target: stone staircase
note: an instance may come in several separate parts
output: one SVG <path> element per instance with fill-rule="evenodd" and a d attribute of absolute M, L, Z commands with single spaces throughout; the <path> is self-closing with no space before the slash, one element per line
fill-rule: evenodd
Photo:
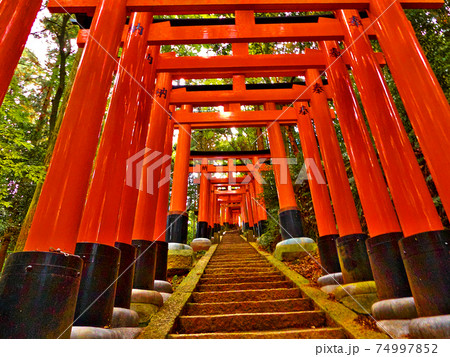
<path fill-rule="evenodd" d="M 177 320 L 173 333 L 167 337 L 172 338 L 309 338 L 318 339 L 346 338 L 344 331 L 339 328 L 329 326 L 325 313 L 315 309 L 312 300 L 303 297 L 301 291 L 288 280 L 235 232 L 227 232 L 207 266 L 192 297 Z"/>

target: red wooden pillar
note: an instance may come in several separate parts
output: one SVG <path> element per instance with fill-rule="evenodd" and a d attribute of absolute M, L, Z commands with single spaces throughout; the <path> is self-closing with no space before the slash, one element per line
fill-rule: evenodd
<path fill-rule="evenodd" d="M 258 235 L 258 223 L 260 220 L 258 214 L 258 205 L 256 197 L 255 182 L 253 178 L 249 184 L 250 194 L 252 206 L 253 218 L 254 226 L 253 224 L 253 229 L 255 234 Z"/>
<path fill-rule="evenodd" d="M 323 84 L 318 70 L 306 70 L 306 83 L 311 89 L 311 111 L 314 121 L 327 177 L 340 237 L 336 240 L 338 249 L 340 264 L 343 275 L 344 283 L 358 281 L 373 280 L 372 274 L 365 246 L 366 235 L 362 231 L 361 226 L 346 172 L 342 155 L 330 113 L 327 96 L 324 91 Z"/>
<path fill-rule="evenodd" d="M 379 154 L 385 170 L 387 180 L 390 187 L 401 225 L 406 236 L 433 230 L 442 229 L 442 225 L 427 188 L 418 164 L 399 116 L 385 82 L 380 68 L 374 58 L 373 52 L 368 37 L 359 35 L 363 32 L 361 26 L 352 25 L 346 18 L 359 15 L 353 11 L 339 11 L 337 14 L 345 31 L 347 44 L 354 43 L 348 49 L 357 86 L 360 90 L 361 97 Z M 360 38 L 353 43 L 356 37 Z"/>
<path fill-rule="evenodd" d="M 122 190 L 121 204 L 118 216 L 118 222 L 116 232 L 116 243 L 126 243 L 131 244 L 137 202 L 139 191 L 136 186 L 141 184 L 136 182 L 136 168 L 140 161 L 141 151 L 145 153 L 145 147 L 148 130 L 148 126 L 153 99 L 149 93 L 154 93 L 156 73 L 154 69 L 158 60 L 159 50 L 159 46 L 149 46 L 147 50 L 146 59 L 144 66 L 143 85 L 140 90 L 138 111 L 133 132 L 133 139 L 128 154 L 129 159 L 137 156 L 137 160 L 129 160 L 127 166 L 127 172 L 132 174 L 126 177 L 127 179 Z"/>
<path fill-rule="evenodd" d="M 169 119 L 169 102 L 172 85 L 171 75 L 167 73 L 158 73 L 157 78 L 156 87 L 153 96 L 153 103 L 149 121 L 148 132 L 146 140 L 146 152 L 136 170 L 141 172 L 141 183 L 138 198 L 134 223 L 132 238 L 132 244 L 136 246 L 138 259 L 136 265 L 134 280 L 134 288 L 152 290 L 154 286 L 155 269 L 156 259 L 156 246 L 153 241 L 153 237 L 161 173 L 161 166 L 171 158 L 163 155 L 167 126 L 167 122 Z"/>
<path fill-rule="evenodd" d="M 303 231 L 300 212 L 298 209 L 287 162 L 286 152 L 279 123 L 273 122 L 268 125 L 267 129 L 269 138 L 272 161 L 280 208 L 279 213 L 279 217 L 282 237 L 284 240 L 292 238 L 296 238 L 303 237 Z M 275 110 L 275 103 L 264 103 L 265 110 Z"/>
<path fill-rule="evenodd" d="M 247 195 L 246 193 L 242 195 L 242 199 L 243 219 L 243 230 L 246 231 L 250 229 L 250 225 L 249 220 L 250 213 L 247 200 Z M 245 189 L 247 188 L 243 187 L 244 190 L 247 190 Z"/>
<path fill-rule="evenodd" d="M 87 43 L 74 84 L 50 165 L 27 241 L 25 248 L 26 251 L 57 249 L 70 253 L 74 252 L 78 230 L 92 167 L 113 72 L 116 67 L 116 63 L 109 53 L 117 53 L 125 20 L 125 0 L 113 3 L 104 0 L 97 9 L 91 30 L 92 38 Z"/>
<path fill-rule="evenodd" d="M 139 93 L 139 87 L 133 78 L 141 78 L 147 46 L 147 38 L 153 17 L 151 13 L 134 13 L 131 20 L 131 28 L 141 27 L 142 30 L 129 31 L 123 50 L 116 80 L 94 167 L 94 172 L 89 189 L 78 234 L 78 241 L 75 252 L 86 259 L 90 267 L 95 261 L 95 268 L 83 270 L 77 305 L 76 316 L 81 315 L 74 325 L 103 327 L 109 325 L 112 318 L 119 267 L 119 254 L 121 263 L 129 265 L 133 263 L 136 253 L 135 248 L 127 243 L 121 243 L 115 248 L 116 229 L 122 191 L 126 175 L 126 164 L 136 118 L 138 106 L 133 102 Z M 129 308 L 131 301 L 132 275 L 121 276 L 117 291 L 119 307 Z M 91 306 L 92 302 L 105 290 L 107 291 Z M 104 254 L 110 256 L 108 260 L 103 259 Z"/>
<path fill-rule="evenodd" d="M 152 13 L 134 13 L 131 20 L 131 28 L 142 27 L 142 31 L 129 32 L 127 37 L 119 64 L 119 68 L 105 124 L 100 143 L 94 168 L 94 172 L 87 197 L 78 235 L 78 242 L 90 242 L 113 246 L 115 241 L 115 234 L 122 190 L 126 175 L 126 164 L 127 159 L 139 106 L 134 102 L 140 91 L 139 84 L 135 82 L 135 78 L 142 78 L 142 74 L 147 46 L 148 30 L 153 18 Z"/>
<path fill-rule="evenodd" d="M 208 160 L 203 158 L 201 166 L 200 181 L 199 206 L 198 221 L 197 223 L 196 238 L 208 238 L 208 223 L 209 201 L 209 193 L 210 189 L 209 187 L 208 170 L 207 172 L 208 164 Z"/>
<path fill-rule="evenodd" d="M 167 217 L 167 222 L 166 241 L 186 244 L 188 231 L 188 217 L 186 209 L 188 182 L 191 139 L 191 125 L 180 125 L 176 153 L 173 177 L 172 191 L 170 205 L 170 210 Z M 192 111 L 192 106 L 183 106 L 182 110 Z"/>
<path fill-rule="evenodd" d="M 20 275 L 14 275 L 14 267 L 7 276 L 3 276 L 0 291 L 0 335 L 4 338 L 53 338 L 70 336 L 70 327 L 73 320 L 80 281 L 80 275 L 82 260 L 70 254 L 74 252 L 77 234 L 88 185 L 113 72 L 116 66 L 115 57 L 117 53 L 126 18 L 126 0 L 121 0 L 113 2 L 102 0 L 96 10 L 91 31 L 93 39 L 88 40 L 75 81 L 55 148 L 25 248 L 25 252 L 13 254 L 6 264 L 7 270 L 9 264 L 20 269 Z M 46 274 L 23 275 L 24 267 L 38 265 L 45 269 Z M 58 249 L 68 254 L 63 254 L 48 252 Z M 29 9 L 36 9 L 34 0 Z M 108 247 L 116 254 L 116 248 Z M 21 0 L 18 5 L 25 5 Z M 29 14 L 27 9 L 21 10 Z M 22 20 L 15 18 L 16 22 Z M 3 1 L 2 6 L 7 4 Z"/>
<path fill-rule="evenodd" d="M 325 177 L 322 167 L 322 163 L 314 130 L 312 126 L 310 114 L 310 109 L 307 102 L 298 103 L 293 104 L 297 114 L 300 140 L 308 176 L 310 189 L 319 233 L 318 242 L 318 247 L 323 273 L 328 274 L 341 271 L 339 263 L 335 240 L 338 238 L 338 233 L 328 190 L 326 182 L 321 182 L 320 179 Z M 307 160 L 313 160 L 314 166 L 306 164 Z"/>
<path fill-rule="evenodd" d="M 229 201 L 226 207 L 226 215 L 228 219 L 227 222 L 228 220 L 228 225 L 231 229 L 232 227 L 232 214 L 231 205 Z"/>
<path fill-rule="evenodd" d="M 222 197 L 224 198 L 223 211 L 222 218 L 223 216 L 223 225 L 227 228 L 229 228 L 230 224 L 229 207 L 228 197 L 229 196 L 225 195 Z"/>
<path fill-rule="evenodd" d="M 253 230 L 254 224 L 254 218 L 252 200 L 250 190 L 250 185 L 247 185 L 245 188 L 245 193 L 246 205 L 247 209 L 248 221 L 249 229 L 252 230 Z"/>
<path fill-rule="evenodd" d="M 267 221 L 267 213 L 264 199 L 263 195 L 264 189 L 261 183 L 255 178 L 253 182 L 255 186 L 255 192 L 257 203 L 257 210 L 258 220 L 257 224 L 259 237 L 260 236 L 265 233 L 266 229 Z M 254 157 L 252 161 L 255 166 L 258 162 L 258 157 Z"/>
<path fill-rule="evenodd" d="M 241 225 L 242 231 L 244 231 L 246 230 L 245 223 L 245 210 L 244 201 L 242 198 L 240 204 L 241 212 L 240 210 L 241 218 Z"/>
<path fill-rule="evenodd" d="M 161 185 L 159 190 L 156 214 L 155 219 L 154 236 L 153 240 L 156 246 L 156 263 L 155 280 L 160 280 L 165 281 L 167 278 L 167 266 L 168 246 L 168 242 L 165 241 L 168 205 L 170 186 L 171 168 L 172 160 L 166 160 L 161 167 Z M 176 106 L 170 106 L 169 113 L 172 113 L 168 120 L 165 140 L 164 155 L 172 157 L 173 138 L 174 130 L 174 120 L 172 116 L 175 115 Z"/>
<path fill-rule="evenodd" d="M 206 238 L 211 238 L 212 232 L 213 234 L 214 218 L 214 210 L 215 206 L 214 202 L 215 198 L 215 194 L 214 192 L 215 188 L 210 182 L 209 187 L 210 187 L 209 198 L 208 217 L 208 237 Z"/>
<path fill-rule="evenodd" d="M 398 246 L 398 240 L 403 237 L 394 208 L 387 190 L 385 181 L 363 117 L 345 64 L 339 56 L 340 52 L 338 44 L 334 42 L 321 42 L 320 46 L 326 53 L 328 79 L 334 93 L 333 95 L 339 121 L 357 186 L 369 232 L 371 236 L 366 242 L 369 252 L 372 270 L 377 287 L 377 292 L 380 299 L 385 299 L 412 295 L 409 286 Z"/>
<path fill-rule="evenodd" d="M 2 0 L 0 3 L 0 90 L 0 107 L 2 103 L 16 68 L 26 44 L 27 40 L 43 0 Z"/>
<path fill-rule="evenodd" d="M 224 218 L 225 213 L 224 212 L 224 208 L 223 204 L 220 204 L 220 221 L 221 229 L 223 229 L 225 223 Z"/>
<path fill-rule="evenodd" d="M 221 228 L 220 215 L 220 209 L 219 196 L 217 195 L 215 195 L 215 217 L 214 224 L 215 232 L 220 232 Z"/>
<path fill-rule="evenodd" d="M 348 47 L 356 83 L 360 90 L 361 96 L 386 175 L 402 228 L 406 238 L 400 240 L 400 248 L 408 277 L 420 316 L 450 313 L 450 304 L 444 296 L 450 287 L 450 279 L 446 273 L 450 267 L 448 257 L 442 251 L 448 251 L 449 234 L 443 231 L 443 227 L 401 121 L 378 64 L 374 59 L 373 52 L 368 39 L 363 33 L 362 26 L 354 24 L 358 18 L 356 12 L 347 10 L 337 12 L 345 34 L 345 42 L 353 45 Z M 438 279 L 428 279 L 428 273 L 423 270 L 426 265 L 428 271 L 433 270 Z M 418 256 L 411 258 L 418 251 L 423 252 Z M 426 100 L 426 97 L 420 97 L 420 101 Z M 440 140 L 440 133 L 435 139 Z"/>
<path fill-rule="evenodd" d="M 371 1 L 369 15 L 372 21 L 377 19 L 374 26 L 377 36 L 398 89 L 412 125 L 416 134 L 440 196 L 442 203 L 448 214 L 450 210 L 450 158 L 446 150 L 450 145 L 450 106 L 432 70 L 416 37 L 415 33 L 402 8 L 398 2 L 393 3 L 389 0 Z"/>

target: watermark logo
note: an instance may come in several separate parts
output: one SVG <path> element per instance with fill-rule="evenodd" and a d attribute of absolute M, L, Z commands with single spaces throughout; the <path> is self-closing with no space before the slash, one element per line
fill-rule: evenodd
<path fill-rule="evenodd" d="M 171 156 L 167 155 L 163 155 L 163 153 L 146 148 L 145 148 L 129 158 L 126 162 L 126 185 L 140 190 L 153 195 L 155 192 L 155 188 L 159 188 L 170 181 L 171 169 Z"/>
<path fill-rule="evenodd" d="M 321 170 L 313 158 L 305 158 L 304 162 L 300 170 L 295 177 L 291 177 L 292 171 L 289 167 L 298 163 L 297 158 L 272 158 L 270 164 L 266 163 L 267 158 L 261 158 L 255 162 L 249 159 L 242 158 L 243 165 L 236 165 L 235 159 L 229 159 L 227 165 L 223 166 L 214 166 L 213 172 L 208 172 L 208 169 L 211 165 L 198 164 L 194 166 L 193 172 L 197 174 L 204 175 L 210 180 L 217 178 L 210 175 L 212 173 L 219 174 L 228 174 L 228 182 L 230 185 L 237 184 L 249 184 L 253 179 L 262 185 L 267 184 L 261 173 L 264 171 L 269 171 L 274 170 L 281 184 L 287 184 L 290 178 L 296 184 L 301 184 L 305 181 L 314 181 L 318 184 L 323 185 L 327 185 Z M 244 176 L 238 176 L 237 173 L 249 173 Z"/>

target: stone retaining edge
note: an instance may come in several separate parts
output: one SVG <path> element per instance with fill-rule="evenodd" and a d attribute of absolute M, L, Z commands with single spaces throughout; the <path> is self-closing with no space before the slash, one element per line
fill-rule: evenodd
<path fill-rule="evenodd" d="M 175 323 L 177 318 L 181 313 L 186 304 L 189 300 L 201 277 L 206 267 L 214 253 L 218 245 L 214 244 L 209 249 L 205 255 L 201 258 L 185 278 L 172 295 L 160 309 L 151 319 L 148 325 L 137 338 L 140 339 L 165 339 L 172 329 Z"/>
<path fill-rule="evenodd" d="M 324 293 L 318 288 L 308 285 L 310 284 L 309 280 L 292 270 L 282 262 L 273 257 L 271 254 L 259 250 L 256 242 L 251 242 L 250 245 L 284 275 L 290 280 L 308 297 L 312 300 L 318 308 L 325 312 L 329 319 L 331 319 L 336 325 L 338 327 L 342 328 L 349 337 L 357 339 L 386 339 L 390 337 L 384 333 L 368 330 L 353 321 L 358 317 L 358 315 L 338 302 L 332 301 L 328 299 L 328 294 Z"/>

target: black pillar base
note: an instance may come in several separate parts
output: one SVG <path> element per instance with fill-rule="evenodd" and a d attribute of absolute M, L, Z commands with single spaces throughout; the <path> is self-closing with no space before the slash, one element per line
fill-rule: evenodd
<path fill-rule="evenodd" d="M 214 225 L 214 233 L 218 233 L 221 229 L 220 224 L 216 223 Z"/>
<path fill-rule="evenodd" d="M 208 238 L 208 222 L 200 221 L 197 223 L 196 238 Z"/>
<path fill-rule="evenodd" d="M 70 338 L 71 327 L 74 317 L 83 261 L 79 256 L 45 252 L 18 252 L 10 255 L 6 262 L 0 281 L 0 339 L 45 339 Z"/>
<path fill-rule="evenodd" d="M 129 309 L 131 304 L 131 299 L 135 269 L 136 249 L 135 247 L 129 244 L 120 242 L 116 242 L 115 247 L 119 249 L 121 253 L 120 256 L 120 261 L 116 292 L 114 306 L 122 308 Z"/>
<path fill-rule="evenodd" d="M 156 254 L 157 248 L 156 244 L 152 241 L 142 240 L 133 240 L 132 243 L 137 249 L 137 256 L 133 286 L 134 289 L 153 290 L 154 288 L 154 284 L 156 268 Z"/>
<path fill-rule="evenodd" d="M 303 237 L 303 231 L 300 212 L 298 209 L 289 209 L 287 210 L 280 210 L 279 214 L 279 218 L 281 229 L 281 235 L 283 240 L 287 240 L 287 239 Z"/>
<path fill-rule="evenodd" d="M 260 236 L 259 232 L 258 225 L 256 222 L 253 227 L 253 232 L 254 230 L 255 235 L 259 237 Z"/>
<path fill-rule="evenodd" d="M 267 222 L 266 220 L 262 220 L 258 222 L 258 229 L 260 236 L 264 234 L 266 232 L 267 226 Z"/>
<path fill-rule="evenodd" d="M 370 238 L 366 240 L 366 245 L 374 279 L 377 287 L 377 295 L 380 300 L 408 297 L 412 296 L 405 269 L 400 253 L 400 249 L 398 244 L 399 240 L 403 238 L 402 232 L 394 232 Z"/>
<path fill-rule="evenodd" d="M 344 282 L 345 284 L 354 282 L 367 281 L 373 280 L 372 270 L 370 265 L 365 243 L 367 236 L 366 234 L 353 234 L 337 238 L 336 242 L 340 265 Z"/>
<path fill-rule="evenodd" d="M 120 250 L 114 247 L 102 244 L 83 242 L 76 244 L 75 254 L 79 255 L 83 260 L 83 266 L 74 322 L 74 326 L 84 326 L 101 327 L 110 326 L 113 312 L 120 260 Z"/>
<path fill-rule="evenodd" d="M 208 234 L 207 238 L 209 238 L 210 239 L 212 235 L 213 231 L 212 232 L 212 227 L 210 226 L 208 226 Z"/>
<path fill-rule="evenodd" d="M 450 235 L 450 231 L 431 231 L 404 238 L 399 241 L 400 250 L 418 313 L 419 317 L 450 314 L 450 266 L 449 257 Z"/>
<path fill-rule="evenodd" d="M 248 222 L 244 222 L 243 225 L 243 229 L 244 231 L 248 231 L 249 229 L 249 223 Z"/>
<path fill-rule="evenodd" d="M 188 218 L 187 214 L 183 213 L 184 214 L 169 214 L 167 219 L 166 242 L 171 243 L 178 243 L 185 244 L 187 243 L 188 229 Z"/>
<path fill-rule="evenodd" d="M 325 275 L 340 272 L 341 268 L 339 262 L 338 254 L 336 246 L 336 239 L 340 236 L 336 235 L 327 235 L 319 237 L 317 242 L 322 269 L 322 273 Z"/>
<path fill-rule="evenodd" d="M 156 248 L 156 263 L 155 280 L 159 280 L 166 281 L 167 279 L 167 272 L 168 250 L 168 243 L 163 241 L 157 241 L 155 242 Z"/>

